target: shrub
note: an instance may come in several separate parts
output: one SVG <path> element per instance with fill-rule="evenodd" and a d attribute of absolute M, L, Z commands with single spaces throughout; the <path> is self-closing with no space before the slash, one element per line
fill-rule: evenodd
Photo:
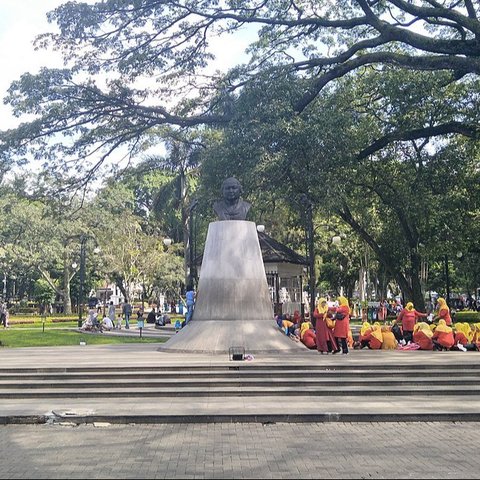
<path fill-rule="evenodd" d="M 455 322 L 464 322 L 475 323 L 480 322 L 480 312 L 472 311 L 457 311 L 455 314 Z"/>

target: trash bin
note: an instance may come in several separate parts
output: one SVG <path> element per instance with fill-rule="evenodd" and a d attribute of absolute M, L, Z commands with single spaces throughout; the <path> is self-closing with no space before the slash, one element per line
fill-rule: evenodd
<path fill-rule="evenodd" d="M 233 346 L 229 348 L 229 356 L 230 360 L 237 361 L 243 361 L 245 357 L 245 348 L 241 346 Z"/>

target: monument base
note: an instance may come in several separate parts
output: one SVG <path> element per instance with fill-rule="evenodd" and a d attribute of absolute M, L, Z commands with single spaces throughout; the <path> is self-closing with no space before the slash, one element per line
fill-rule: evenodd
<path fill-rule="evenodd" d="M 249 221 L 229 220 L 210 223 L 205 246 L 195 307 L 192 320 L 163 346 L 160 350 L 183 352 L 214 353 L 228 353 L 231 347 L 244 347 L 246 353 L 298 351 L 299 344 L 281 333 L 276 325 L 255 223 Z"/>
<path fill-rule="evenodd" d="M 160 347 L 159 351 L 223 354 L 228 354 L 231 347 L 244 347 L 246 354 L 253 353 L 297 353 L 305 349 L 302 343 L 294 341 L 281 332 L 272 318 L 271 325 L 253 320 L 223 321 L 216 320 L 208 321 L 192 321 Z"/>

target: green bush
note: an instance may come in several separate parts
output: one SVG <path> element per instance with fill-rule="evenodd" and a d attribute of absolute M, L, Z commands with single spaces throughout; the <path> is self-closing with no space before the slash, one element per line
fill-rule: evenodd
<path fill-rule="evenodd" d="M 472 311 L 457 311 L 455 315 L 455 322 L 462 322 L 475 323 L 480 322 L 480 312 Z"/>

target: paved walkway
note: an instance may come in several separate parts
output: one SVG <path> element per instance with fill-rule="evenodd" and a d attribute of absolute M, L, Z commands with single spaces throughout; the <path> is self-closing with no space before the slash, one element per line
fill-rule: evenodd
<path fill-rule="evenodd" d="M 140 479 L 187 478 L 214 479 L 244 478 L 267 479 L 273 478 L 374 479 L 434 478 L 439 479 L 460 478 L 479 479 L 478 456 L 480 449 L 480 437 L 477 423 L 403 423 L 269 424 L 237 424 L 108 425 L 104 426 L 82 425 L 75 427 L 60 424 L 0 426 L 1 449 L 0 479 L 43 479 L 136 478 Z"/>
<path fill-rule="evenodd" d="M 146 478 L 470 478 L 480 478 L 478 463 L 480 439 L 478 422 L 402 422 L 260 423 L 184 423 L 108 425 L 70 423 L 67 416 L 64 422 L 53 421 L 42 425 L 0 425 L 0 478 Z M 396 411 L 408 410 L 447 412 L 454 406 L 463 411 L 479 411 L 480 401 L 476 394 L 459 405 L 454 396 L 415 398 L 407 397 L 394 399 L 376 398 L 364 399 L 344 397 L 292 398 L 291 403 L 279 404 L 278 398 L 235 398 L 228 401 L 205 398 L 141 399 L 130 398 L 92 399 L 42 399 L 33 404 L 29 400 L 1 399 L 0 415 L 12 415 L 35 411 L 44 414 L 53 410 L 100 413 L 105 412 L 156 414 L 163 411 L 185 415 L 201 412 L 272 412 L 301 410 L 315 412 L 390 412 L 394 421 Z M 0 349 L 0 368 L 4 371 L 10 367 L 32 368 L 109 366 L 113 369 L 127 366 L 140 369 L 145 366 L 167 369 L 180 365 L 233 365 L 225 355 L 185 355 L 157 351 L 160 344 L 92 345 L 87 346 Z M 308 363 L 335 367 L 339 363 L 352 366 L 411 365 L 436 366 L 461 362 L 473 368 L 479 364 L 480 352 L 449 352 L 353 351 L 347 356 L 322 356 L 306 350 L 296 355 L 257 355 L 252 363 L 258 365 L 304 365 Z"/>

